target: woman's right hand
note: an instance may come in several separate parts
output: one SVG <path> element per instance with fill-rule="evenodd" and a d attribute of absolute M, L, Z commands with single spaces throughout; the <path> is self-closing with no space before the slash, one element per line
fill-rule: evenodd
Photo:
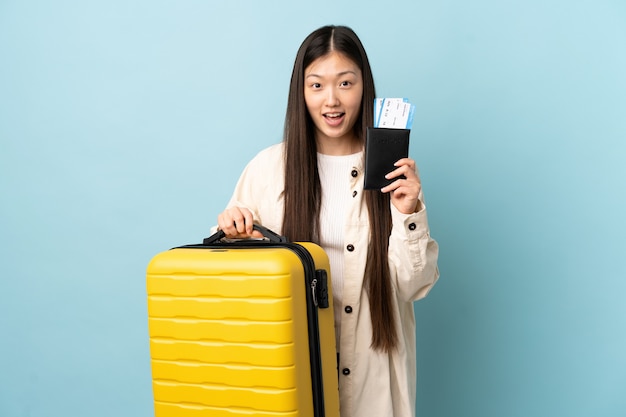
<path fill-rule="evenodd" d="M 253 230 L 253 214 L 249 209 L 242 207 L 232 207 L 225 210 L 218 215 L 218 226 L 225 234 L 227 238 L 263 238 L 263 234 L 257 230 Z"/>

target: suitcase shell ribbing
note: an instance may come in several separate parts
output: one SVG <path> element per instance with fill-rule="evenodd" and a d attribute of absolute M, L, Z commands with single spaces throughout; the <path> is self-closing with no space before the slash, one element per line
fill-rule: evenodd
<path fill-rule="evenodd" d="M 314 291 L 305 279 L 306 263 L 294 249 L 277 245 L 250 245 L 239 247 L 180 247 L 158 254 L 150 262 L 147 271 L 148 315 L 155 415 L 159 417 L 200 417 L 279 416 L 288 417 L 339 416 L 338 386 L 332 297 L 328 288 L 329 308 L 320 309 L 310 306 Z M 313 258 L 313 269 L 329 271 L 328 257 L 320 247 L 311 243 L 299 243 Z M 317 327 L 308 332 L 313 310 Z M 317 341 L 318 347 L 310 346 L 311 336 Z"/>

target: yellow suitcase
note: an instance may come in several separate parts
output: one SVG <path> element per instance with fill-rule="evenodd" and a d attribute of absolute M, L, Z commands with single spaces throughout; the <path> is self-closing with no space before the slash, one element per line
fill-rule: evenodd
<path fill-rule="evenodd" d="M 147 269 L 148 315 L 155 417 L 237 417 L 248 416 L 297 417 L 339 417 L 338 380 L 329 265 L 327 255 L 319 246 L 311 243 L 287 243 L 283 238 L 264 228 L 258 227 L 270 241 L 246 241 L 223 242 L 221 231 L 205 240 L 203 244 L 178 247 L 158 254 L 150 262 Z"/>

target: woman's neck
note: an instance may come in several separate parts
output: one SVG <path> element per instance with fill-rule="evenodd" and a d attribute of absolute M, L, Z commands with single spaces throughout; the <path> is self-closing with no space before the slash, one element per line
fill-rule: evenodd
<path fill-rule="evenodd" d="M 316 142 L 317 144 L 317 151 L 322 154 L 334 156 L 350 155 L 358 152 L 362 150 L 362 145 L 356 137 L 351 137 L 349 138 L 344 137 L 340 138 L 317 138 Z"/>

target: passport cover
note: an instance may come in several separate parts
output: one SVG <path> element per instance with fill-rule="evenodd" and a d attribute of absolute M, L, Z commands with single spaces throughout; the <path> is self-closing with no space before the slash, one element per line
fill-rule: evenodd
<path fill-rule="evenodd" d="M 396 169 L 394 163 L 403 158 L 408 157 L 410 129 L 373 128 L 368 126 L 366 134 L 365 149 L 365 168 L 364 189 L 380 189 L 388 185 L 397 179 L 388 180 L 384 176 Z"/>

